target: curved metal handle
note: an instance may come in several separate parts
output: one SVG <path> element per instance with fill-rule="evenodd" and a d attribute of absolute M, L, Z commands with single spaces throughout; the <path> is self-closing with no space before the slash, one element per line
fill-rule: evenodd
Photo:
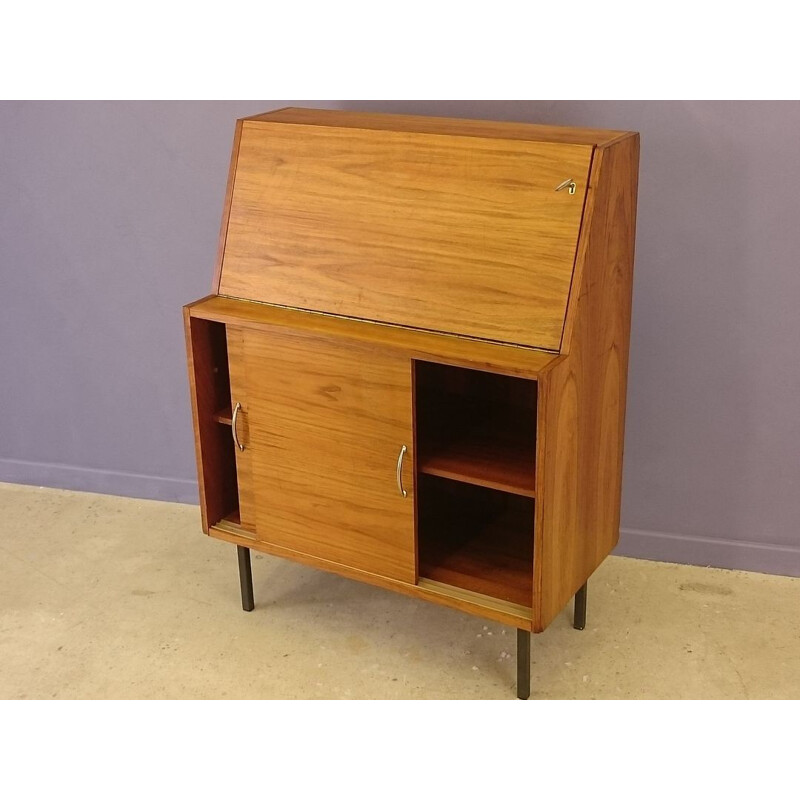
<path fill-rule="evenodd" d="M 407 451 L 407 448 L 404 444 L 401 448 L 397 461 L 396 472 L 396 479 L 398 490 L 403 498 L 407 497 L 407 491 L 403 488 L 402 477 L 402 472 L 404 456 Z"/>
<path fill-rule="evenodd" d="M 237 422 L 238 414 L 241 409 L 241 404 L 237 402 L 233 411 L 231 423 L 233 441 L 241 452 L 245 449 L 243 444 L 239 441 L 237 431 Z"/>

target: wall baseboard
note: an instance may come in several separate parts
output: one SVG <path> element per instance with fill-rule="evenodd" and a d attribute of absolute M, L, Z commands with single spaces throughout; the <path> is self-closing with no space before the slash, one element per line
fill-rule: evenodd
<path fill-rule="evenodd" d="M 614 555 L 650 560 L 800 577 L 800 547 L 692 536 L 672 533 L 623 528 Z M 0 459 L 0 482 L 41 486 L 191 504 L 197 504 L 199 500 L 197 481 L 161 477 L 116 471 L 7 459 Z"/>
<path fill-rule="evenodd" d="M 194 504 L 199 502 L 198 486 L 196 480 L 184 480 L 117 471 L 0 458 L 0 482 L 14 483 L 139 498 Z"/>
<path fill-rule="evenodd" d="M 800 547 L 748 541 L 740 541 L 625 528 L 620 529 L 620 542 L 612 554 L 641 559 L 747 571 L 796 577 L 800 577 Z"/>

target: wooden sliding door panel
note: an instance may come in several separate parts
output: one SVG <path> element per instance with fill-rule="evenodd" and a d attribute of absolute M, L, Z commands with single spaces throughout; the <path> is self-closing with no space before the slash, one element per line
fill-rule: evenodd
<path fill-rule="evenodd" d="M 260 540 L 368 572 L 413 583 L 415 579 L 411 367 L 409 359 L 327 338 L 319 338 L 295 332 L 243 330 L 243 365 L 247 386 L 247 432 L 257 536 Z M 401 496 L 397 480 L 397 464 L 402 446 L 407 447 L 401 476 L 407 496 Z"/>
<path fill-rule="evenodd" d="M 242 131 L 220 283 L 221 294 L 305 309 L 556 350 L 560 344 L 593 148 L 583 144 L 550 143 L 409 132 L 349 129 L 244 121 Z M 572 178 L 575 192 L 555 189 Z"/>
<path fill-rule="evenodd" d="M 238 485 L 240 525 L 251 532 L 255 531 L 256 522 L 255 515 L 255 503 L 252 474 L 251 451 L 248 446 L 250 437 L 248 416 L 245 412 L 248 407 L 248 386 L 246 378 L 244 351 L 244 328 L 226 326 L 231 393 L 232 431 L 234 435 L 237 481 Z"/>

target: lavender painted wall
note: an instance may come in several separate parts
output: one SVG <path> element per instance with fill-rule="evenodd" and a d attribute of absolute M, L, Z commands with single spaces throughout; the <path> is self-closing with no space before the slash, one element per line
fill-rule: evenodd
<path fill-rule="evenodd" d="M 800 102 L 413 102 L 312 103 L 308 105 L 634 129 L 643 135 L 620 554 L 800 575 L 800 312 L 800 207 L 795 188 L 800 182 Z M 209 291 L 234 118 L 289 103 L 285 101 L 190 103 L 0 103 L 0 479 L 194 502 L 197 495 L 179 306 Z"/>
<path fill-rule="evenodd" d="M 254 102 L 64 102 L 0 103 L 0 387 L 0 480 L 197 503 L 193 444 L 186 375 L 181 306 L 210 292 L 235 119 L 286 103 Z"/>

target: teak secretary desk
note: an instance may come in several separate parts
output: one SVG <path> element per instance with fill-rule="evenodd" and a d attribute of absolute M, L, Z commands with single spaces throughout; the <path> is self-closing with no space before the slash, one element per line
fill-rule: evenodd
<path fill-rule="evenodd" d="M 208 535 L 237 544 L 243 607 L 253 609 L 250 549 L 261 550 L 518 628 L 518 697 L 530 696 L 530 632 L 542 632 L 574 595 L 574 627 L 585 625 L 586 581 L 618 541 L 639 141 L 636 133 L 534 125 L 289 108 L 237 121 L 213 294 L 184 308 L 203 528 Z"/>

